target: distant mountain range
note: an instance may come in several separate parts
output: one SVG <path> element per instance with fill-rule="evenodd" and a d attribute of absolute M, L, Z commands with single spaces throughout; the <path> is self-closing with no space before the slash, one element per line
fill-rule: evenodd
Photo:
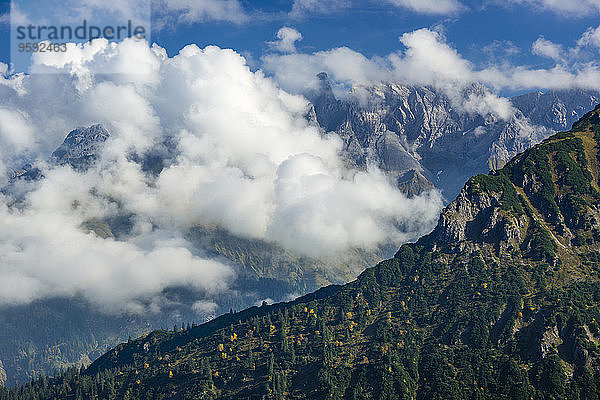
<path fill-rule="evenodd" d="M 229 313 L 203 325 L 156 331 L 113 348 L 84 371 L 71 370 L 54 379 L 41 379 L 13 392 L 5 392 L 1 400 L 19 394 L 23 400 L 66 398 L 131 399 L 404 399 L 427 400 L 508 399 L 515 400 L 598 399 L 600 389 L 600 105 L 575 124 L 570 132 L 558 133 L 513 158 L 501 169 L 469 179 L 453 202 L 445 208 L 434 231 L 414 243 L 402 245 L 394 257 L 364 271 L 357 280 L 342 286 L 330 286 L 294 301 Z"/>
<path fill-rule="evenodd" d="M 600 101 L 600 92 L 577 89 L 530 93 L 510 99 L 516 110 L 515 115 L 506 121 L 493 114 L 485 116 L 461 111 L 442 91 L 427 87 L 407 86 L 393 83 L 354 88 L 345 100 L 336 99 L 326 73 L 319 74 L 320 88 L 307 94 L 314 107 L 308 118 L 315 120 L 327 132 L 332 132 L 343 138 L 346 157 L 350 165 L 362 168 L 369 162 L 373 162 L 389 174 L 407 194 L 412 195 L 435 186 L 448 198 L 454 197 L 468 178 L 474 174 L 500 168 L 512 157 L 557 132 L 569 130 L 573 124 Z M 485 86 L 474 84 L 463 96 L 477 95 L 481 97 L 491 93 Z M 407 172 L 413 184 L 406 186 Z"/>

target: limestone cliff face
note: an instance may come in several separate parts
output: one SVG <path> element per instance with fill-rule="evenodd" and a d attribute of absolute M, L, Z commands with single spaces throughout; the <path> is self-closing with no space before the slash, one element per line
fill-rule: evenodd
<path fill-rule="evenodd" d="M 500 194 L 487 192 L 475 194 L 473 193 L 468 183 L 455 200 L 445 208 L 440 217 L 437 230 L 440 240 L 448 242 L 458 242 L 470 239 L 469 228 L 476 220 L 491 216 L 494 208 L 499 205 Z M 495 217 L 489 222 L 494 223 Z"/>
<path fill-rule="evenodd" d="M 481 190 L 481 184 L 474 180 L 469 181 L 459 194 L 456 199 L 443 210 L 436 228 L 433 234 L 438 242 L 456 245 L 461 249 L 466 241 L 474 243 L 491 243 L 498 246 L 502 250 L 510 250 L 519 249 L 525 238 L 525 229 L 528 224 L 528 217 L 524 215 L 514 214 L 505 210 L 502 202 L 503 190 L 493 191 Z"/>
<path fill-rule="evenodd" d="M 577 89 L 570 90 L 550 90 L 546 92 L 536 92 L 514 97 L 510 101 L 528 118 L 537 124 L 545 126 L 556 131 L 566 131 L 570 129 L 574 123 L 590 110 L 594 108 L 600 101 L 600 94 L 596 91 Z"/>

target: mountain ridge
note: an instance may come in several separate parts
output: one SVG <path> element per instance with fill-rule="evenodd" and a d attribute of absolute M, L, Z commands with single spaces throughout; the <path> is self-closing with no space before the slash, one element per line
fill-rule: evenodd
<path fill-rule="evenodd" d="M 383 83 L 378 85 L 355 87 L 345 99 L 336 98 L 326 72 L 318 75 L 320 87 L 305 94 L 313 106 L 310 119 L 316 121 L 325 132 L 334 132 L 344 140 L 345 154 L 349 164 L 360 169 L 372 161 L 396 180 L 407 172 L 414 171 L 422 175 L 449 198 L 454 198 L 466 180 L 475 173 L 485 173 L 491 169 L 499 169 L 512 157 L 558 131 L 569 130 L 574 122 L 600 102 L 600 92 L 589 90 L 551 90 L 544 93 L 536 92 L 510 98 L 510 106 L 514 107 L 516 114 L 504 120 L 493 113 L 482 115 L 461 110 L 443 91 L 431 87 L 411 86 L 394 83 Z M 485 86 L 475 84 L 462 94 L 466 102 L 470 96 L 484 97 L 492 94 Z"/>

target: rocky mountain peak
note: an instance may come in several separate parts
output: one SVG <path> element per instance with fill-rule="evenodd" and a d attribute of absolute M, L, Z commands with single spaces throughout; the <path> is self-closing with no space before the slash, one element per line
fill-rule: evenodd
<path fill-rule="evenodd" d="M 551 90 L 544 92 L 539 91 L 511 98 L 513 105 L 523 112 L 525 116 L 540 125 L 542 125 L 557 131 L 565 131 L 570 129 L 574 123 L 584 116 L 584 114 L 593 108 L 596 104 L 600 103 L 600 92 L 595 90 L 577 89 L 572 89 L 568 90 Z"/>
<path fill-rule="evenodd" d="M 503 168 L 488 175 L 481 174 L 470 179 L 457 196 L 442 212 L 438 225 L 431 237 L 441 244 L 460 249 L 465 241 L 495 247 L 496 251 L 504 249 L 516 249 L 535 260 L 554 262 L 561 252 L 579 253 L 582 247 L 600 243 L 600 219 L 599 162 L 598 151 L 600 139 L 600 106 L 587 114 L 576 124 L 571 132 L 555 134 L 538 145 L 518 155 Z"/>
<path fill-rule="evenodd" d="M 403 175 L 398 178 L 397 183 L 398 188 L 409 197 L 416 196 L 424 192 L 434 189 L 435 187 L 429 180 L 416 170 L 412 169 L 407 172 Z"/>
<path fill-rule="evenodd" d="M 96 124 L 86 128 L 78 128 L 71 131 L 66 137 L 63 142 L 52 154 L 52 161 L 59 165 L 68 164 L 77 169 L 85 169 L 95 160 L 101 150 L 103 144 L 110 136 L 109 132 L 100 124 Z"/>

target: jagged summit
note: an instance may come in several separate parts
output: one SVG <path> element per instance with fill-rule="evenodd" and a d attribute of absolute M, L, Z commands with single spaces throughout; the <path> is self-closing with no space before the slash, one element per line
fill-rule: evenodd
<path fill-rule="evenodd" d="M 71 131 L 66 137 L 63 142 L 52 154 L 52 161 L 59 165 L 68 164 L 76 169 L 86 169 L 97 157 L 103 144 L 110 136 L 109 132 L 100 124 L 96 124 L 86 128 L 78 128 Z"/>
<path fill-rule="evenodd" d="M 86 170 L 96 160 L 101 150 L 104 143 L 110 136 L 109 132 L 100 124 L 96 124 L 86 128 L 83 127 L 75 129 L 68 133 L 63 142 L 52 154 L 50 158 L 51 163 L 57 165 L 68 165 L 77 170 Z M 24 180 L 35 181 L 43 177 L 42 171 L 34 165 L 27 164 L 16 169 L 10 169 L 8 174 L 9 182 L 13 182 L 17 180 Z"/>
<path fill-rule="evenodd" d="M 319 94 L 324 95 L 334 94 L 333 93 L 332 87 L 327 73 L 326 72 L 322 72 L 316 75 L 319 81 Z"/>
<path fill-rule="evenodd" d="M 306 95 L 314 107 L 314 117 L 325 131 L 337 133 L 344 142 L 345 153 L 355 167 L 364 168 L 368 162 L 374 162 L 396 181 L 410 170 L 416 170 L 445 194 L 447 198 L 454 198 L 466 180 L 472 175 L 502 168 L 510 158 L 558 131 L 568 130 L 574 122 L 600 102 L 600 92 L 579 90 L 558 90 L 515 97 L 511 101 L 517 110 L 514 117 L 504 120 L 495 115 L 481 116 L 462 111 L 443 92 L 430 87 L 411 86 L 394 83 L 384 83 L 354 88 L 355 97 L 368 101 L 359 101 L 351 95 L 346 99 L 336 99 L 326 74 L 322 72 L 319 76 L 320 89 Z M 466 98 L 473 94 L 484 97 L 489 91 L 485 86 L 475 84 L 463 93 Z"/>
<path fill-rule="evenodd" d="M 540 144 L 518 155 L 503 168 L 489 175 L 479 175 L 470 179 L 455 200 L 443 212 L 434 234 L 444 242 L 459 243 L 464 240 L 480 243 L 488 241 L 495 244 L 503 243 L 506 248 L 529 246 L 525 241 L 533 226 L 547 240 L 553 254 L 548 261 L 553 261 L 561 249 L 579 251 L 579 246 L 596 243 L 600 238 L 600 205 L 598 144 L 600 140 L 600 105 L 574 124 L 573 131 L 557 134 L 545 140 Z"/>
<path fill-rule="evenodd" d="M 557 131 L 563 131 L 571 129 L 572 125 L 582 117 L 587 112 L 600 102 L 600 93 L 594 90 L 576 89 L 569 90 L 549 90 L 545 92 L 536 92 L 514 97 L 511 100 L 514 105 L 525 114 L 524 115 L 539 124 Z"/>

